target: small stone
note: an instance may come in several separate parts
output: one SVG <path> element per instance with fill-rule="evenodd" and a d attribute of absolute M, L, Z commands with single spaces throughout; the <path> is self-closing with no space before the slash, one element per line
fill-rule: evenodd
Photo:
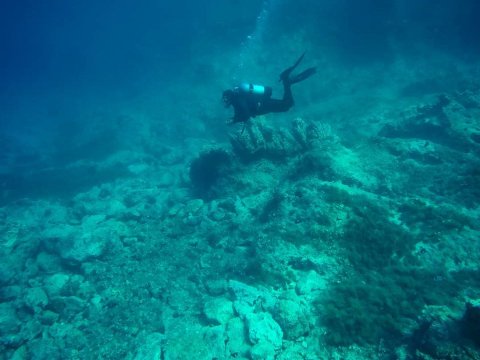
<path fill-rule="evenodd" d="M 322 277 L 315 271 L 311 270 L 304 276 L 300 277 L 296 285 L 295 291 L 299 295 L 311 295 L 312 292 L 319 291 L 325 289 L 327 286 L 326 280 Z"/>
<path fill-rule="evenodd" d="M 38 338 L 33 340 L 29 342 L 29 353 L 36 355 L 32 358 L 37 359 L 42 359 L 57 360 L 61 359 L 60 351 L 59 346 L 55 343 L 55 339 L 47 338 Z"/>
<path fill-rule="evenodd" d="M 228 284 L 226 280 L 220 279 L 215 279 L 213 280 L 209 280 L 205 282 L 205 286 L 208 293 L 213 296 L 218 296 L 223 294 L 226 292 Z"/>
<path fill-rule="evenodd" d="M 0 335 L 3 336 L 14 334 L 17 332 L 20 326 L 20 322 L 16 314 L 15 308 L 9 303 L 0 303 Z"/>
<path fill-rule="evenodd" d="M 40 322 L 44 325 L 51 325 L 56 322 L 59 316 L 59 314 L 49 310 L 45 310 L 47 311 L 42 312 L 39 317 Z"/>
<path fill-rule="evenodd" d="M 215 298 L 211 300 L 206 302 L 204 308 L 204 314 L 208 321 L 213 324 L 226 324 L 234 315 L 232 302 L 224 298 Z"/>
<path fill-rule="evenodd" d="M 274 360 L 275 358 L 275 349 L 273 345 L 269 343 L 262 342 L 262 343 L 257 344 L 252 347 L 250 355 L 252 360 Z"/>
<path fill-rule="evenodd" d="M 63 290 L 67 283 L 69 282 L 70 276 L 66 274 L 59 273 L 49 276 L 45 281 L 45 287 L 46 291 L 50 297 L 55 296 L 62 294 L 63 296 Z"/>
<path fill-rule="evenodd" d="M 23 345 L 16 349 L 13 355 L 12 354 L 11 360 L 23 360 L 28 359 L 27 345 Z"/>
<path fill-rule="evenodd" d="M 30 288 L 26 290 L 25 301 L 27 306 L 29 306 L 35 313 L 40 312 L 47 304 L 48 306 L 49 301 L 48 297 L 46 293 L 42 288 L 38 287 L 34 288 Z"/>
<path fill-rule="evenodd" d="M 148 164 L 138 163 L 137 164 L 133 164 L 128 166 L 128 170 L 133 174 L 138 175 L 148 170 L 149 168 Z"/>
<path fill-rule="evenodd" d="M 28 339 L 29 340 L 36 338 L 41 334 L 45 327 L 36 318 L 30 319 L 26 322 L 22 317 L 21 329 L 15 333 L 12 333 L 2 338 L 2 345 L 7 345 L 8 347 L 15 348 L 19 347 L 22 344 Z"/>
<path fill-rule="evenodd" d="M 162 351 L 162 345 L 165 339 L 165 335 L 158 333 L 152 333 L 147 335 L 143 343 L 137 350 L 134 360 L 150 360 L 159 359 L 163 358 Z"/>
<path fill-rule="evenodd" d="M 174 178 L 171 172 L 165 171 L 158 177 L 157 184 L 160 187 L 168 187 L 174 184 Z"/>
<path fill-rule="evenodd" d="M 185 210 L 184 208 L 185 213 L 189 214 L 194 214 L 198 212 L 203 206 L 204 205 L 204 201 L 201 199 L 195 199 L 188 201 L 185 205 Z"/>
<path fill-rule="evenodd" d="M 224 219 L 226 215 L 224 211 L 220 209 L 219 209 L 215 211 L 210 213 L 210 218 L 215 221 L 220 221 Z"/>
<path fill-rule="evenodd" d="M 15 299 L 20 297 L 22 293 L 22 288 L 19 286 L 14 285 L 12 286 L 8 286 L 0 287 L 0 298 L 4 301 L 10 301 L 15 300 Z"/>
<path fill-rule="evenodd" d="M 59 297 L 52 298 L 49 306 L 53 311 L 57 313 L 62 314 L 62 317 L 72 317 L 77 316 L 82 313 L 85 307 L 86 303 L 81 299 L 77 297 L 73 296 L 64 297 L 58 296 Z"/>
<path fill-rule="evenodd" d="M 61 271 L 61 268 L 60 259 L 56 256 L 52 254 L 45 252 L 41 252 L 37 255 L 36 262 L 36 263 L 38 267 L 42 272 L 49 273 L 53 273 Z"/>
<path fill-rule="evenodd" d="M 12 281 L 16 274 L 15 269 L 14 267 L 7 263 L 8 259 L 9 258 L 5 259 L 2 259 L 2 261 L 0 264 L 0 285 L 2 286 L 7 284 Z"/>

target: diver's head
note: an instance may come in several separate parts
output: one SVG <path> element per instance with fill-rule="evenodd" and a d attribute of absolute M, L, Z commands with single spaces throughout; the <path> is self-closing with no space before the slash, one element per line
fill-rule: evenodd
<path fill-rule="evenodd" d="M 222 95 L 222 100 L 225 106 L 225 107 L 229 107 L 232 103 L 234 95 L 234 94 L 233 90 L 232 90 L 228 89 L 230 90 L 225 90 Z"/>

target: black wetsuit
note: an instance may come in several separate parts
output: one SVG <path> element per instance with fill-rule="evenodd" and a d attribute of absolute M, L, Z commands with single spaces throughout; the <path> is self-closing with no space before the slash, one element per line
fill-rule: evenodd
<path fill-rule="evenodd" d="M 284 81 L 284 94 L 282 99 L 272 99 L 272 87 L 265 87 L 265 90 L 263 94 L 257 94 L 245 91 L 237 87 L 233 91 L 233 96 L 231 100 L 231 104 L 234 108 L 234 114 L 233 121 L 234 123 L 247 121 L 252 117 L 273 112 L 287 112 L 294 104 L 291 88 L 291 83 Z"/>

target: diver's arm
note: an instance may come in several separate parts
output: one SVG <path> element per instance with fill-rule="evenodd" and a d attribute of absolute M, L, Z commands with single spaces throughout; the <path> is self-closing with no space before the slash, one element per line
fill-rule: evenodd
<path fill-rule="evenodd" d="M 244 122 L 248 121 L 250 119 L 251 115 L 249 107 L 247 102 L 246 99 L 240 99 L 240 101 L 236 102 L 234 105 L 234 112 L 233 123 Z"/>

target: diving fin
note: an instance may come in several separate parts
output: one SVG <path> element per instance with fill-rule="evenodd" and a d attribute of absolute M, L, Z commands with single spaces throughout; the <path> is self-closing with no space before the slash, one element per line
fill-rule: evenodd
<path fill-rule="evenodd" d="M 279 83 L 280 82 L 282 82 L 288 79 L 291 73 L 300 63 L 303 59 L 306 53 L 305 51 L 292 66 L 283 71 L 280 75 Z"/>
<path fill-rule="evenodd" d="M 308 78 L 316 73 L 316 67 L 311 67 L 300 73 L 292 77 L 287 79 L 287 81 L 291 84 L 297 83 L 302 81 Z"/>

